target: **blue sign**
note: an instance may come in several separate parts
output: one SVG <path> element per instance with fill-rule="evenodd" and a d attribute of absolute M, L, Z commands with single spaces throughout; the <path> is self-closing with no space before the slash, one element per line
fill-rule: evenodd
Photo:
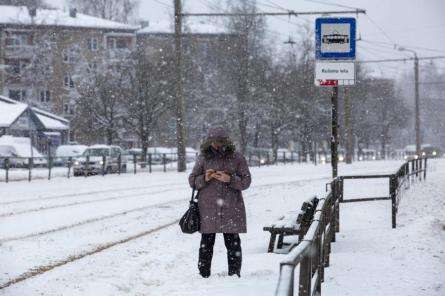
<path fill-rule="evenodd" d="M 316 59 L 355 59 L 356 55 L 356 18 L 316 18 Z"/>

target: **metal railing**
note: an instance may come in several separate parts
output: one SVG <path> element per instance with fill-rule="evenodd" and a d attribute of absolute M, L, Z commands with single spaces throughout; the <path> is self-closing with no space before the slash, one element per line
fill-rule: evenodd
<path fill-rule="evenodd" d="M 396 228 L 396 217 L 399 203 L 403 190 L 409 188 L 409 182 L 415 179 L 426 179 L 427 158 L 409 160 L 401 166 L 395 174 L 386 175 L 350 176 L 341 176 L 334 179 L 330 184 L 330 190 L 325 198 L 320 199 L 312 222 L 309 229 L 303 239 L 297 244 L 280 264 L 280 271 L 278 283 L 275 294 L 277 296 L 293 296 L 296 284 L 298 288 L 298 296 L 304 296 L 321 295 L 321 284 L 324 280 L 324 268 L 329 266 L 330 244 L 335 241 L 335 235 L 340 229 L 340 214 L 339 203 L 344 202 L 366 201 L 381 200 L 391 200 L 392 216 L 392 227 Z M 344 179 L 366 179 L 368 178 L 389 178 L 390 193 L 390 197 L 374 197 L 351 200 L 344 200 L 343 194 Z M 295 277 L 297 267 L 299 267 L 297 280 Z"/>
<path fill-rule="evenodd" d="M 421 180 L 426 178 L 427 158 L 420 158 L 407 161 L 393 174 L 370 175 L 338 176 L 338 184 L 341 204 L 342 203 L 374 201 L 385 200 L 391 200 L 392 228 L 396 228 L 396 224 L 398 207 L 401 197 L 405 189 L 409 188 L 409 184 L 412 180 L 417 179 Z M 376 179 L 378 178 L 387 178 L 389 181 L 389 196 L 379 197 L 373 197 L 349 199 L 344 199 L 343 196 L 344 180 L 363 179 Z"/>
<path fill-rule="evenodd" d="M 280 272 L 276 295 L 283 295 L 289 296 L 294 295 L 294 283 L 298 282 L 298 295 L 319 295 L 321 292 L 321 284 L 324 280 L 324 268 L 329 266 L 329 257 L 331 249 L 330 243 L 335 241 L 335 233 L 339 231 L 339 201 L 336 193 L 337 189 L 337 181 L 331 182 L 331 190 L 326 197 L 319 200 L 313 220 L 304 238 L 287 256 L 280 264 Z M 295 270 L 299 265 L 299 280 L 295 281 Z"/>

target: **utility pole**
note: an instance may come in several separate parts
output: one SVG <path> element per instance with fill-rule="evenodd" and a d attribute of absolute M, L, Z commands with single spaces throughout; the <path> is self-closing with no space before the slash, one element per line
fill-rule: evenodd
<path fill-rule="evenodd" d="M 352 162 L 353 149 L 352 148 L 352 140 L 353 138 L 351 124 L 351 108 L 349 98 L 347 94 L 347 90 L 345 87 L 344 92 L 344 101 L 345 123 L 345 135 L 346 141 L 345 158 L 346 164 L 351 164 Z"/>
<path fill-rule="evenodd" d="M 174 0 L 175 18 L 175 46 L 176 68 L 176 73 L 177 77 L 176 82 L 176 90 L 175 94 L 176 108 L 176 127 L 177 149 L 178 159 L 177 172 L 186 172 L 185 144 L 184 119 L 185 105 L 183 95 L 183 93 L 182 86 L 183 88 L 182 71 L 182 13 L 181 0 Z"/>
<path fill-rule="evenodd" d="M 332 125 L 331 148 L 331 155 L 332 173 L 332 177 L 335 178 L 338 176 L 338 152 L 337 148 L 338 144 L 338 86 L 334 86 L 331 98 L 332 112 Z"/>
<path fill-rule="evenodd" d="M 422 157 L 421 147 L 420 126 L 419 94 L 419 64 L 418 58 L 416 53 L 414 53 L 414 63 L 415 95 L 415 120 L 416 142 L 416 154 L 419 158 Z"/>

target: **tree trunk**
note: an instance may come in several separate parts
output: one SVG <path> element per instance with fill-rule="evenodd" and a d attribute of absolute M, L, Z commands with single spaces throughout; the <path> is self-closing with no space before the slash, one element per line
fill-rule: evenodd
<path fill-rule="evenodd" d="M 273 161 L 274 163 L 277 162 L 278 158 L 278 133 L 277 133 L 275 128 L 273 126 L 271 129 L 271 135 L 272 153 Z"/>

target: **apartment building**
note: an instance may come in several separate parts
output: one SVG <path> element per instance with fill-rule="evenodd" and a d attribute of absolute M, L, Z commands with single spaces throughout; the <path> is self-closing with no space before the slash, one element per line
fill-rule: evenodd
<path fill-rule="evenodd" d="M 2 66 L 0 70 L 0 94 L 15 100 L 35 106 L 69 119 L 73 116 L 77 97 L 74 75 L 76 66 L 81 62 L 86 62 L 89 66 L 94 67 L 94 61 L 100 55 L 106 54 L 111 57 L 121 51 L 134 49 L 136 44 L 135 34 L 137 27 L 86 15 L 78 13 L 75 9 L 66 12 L 59 10 L 37 9 L 30 9 L 18 6 L 0 6 L 0 62 Z"/>

